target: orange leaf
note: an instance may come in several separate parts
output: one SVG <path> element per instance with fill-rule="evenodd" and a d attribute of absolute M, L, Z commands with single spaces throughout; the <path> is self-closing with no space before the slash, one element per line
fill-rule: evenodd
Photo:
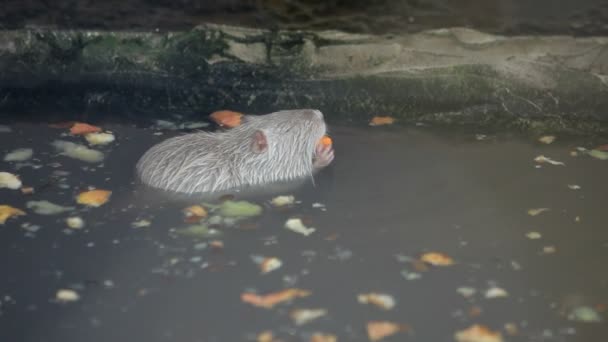
<path fill-rule="evenodd" d="M 77 202 L 80 204 L 86 205 L 94 207 L 98 207 L 102 205 L 107 202 L 111 194 L 111 191 L 103 190 L 93 190 L 80 193 L 77 198 Z"/>
<path fill-rule="evenodd" d="M 328 334 L 316 333 L 312 335 L 310 339 L 310 342 L 335 342 L 337 341 L 337 337 L 334 335 Z"/>
<path fill-rule="evenodd" d="M 241 125 L 241 117 L 244 115 L 241 113 L 228 110 L 220 110 L 222 111 L 217 111 L 211 114 L 210 117 L 214 122 L 220 126 L 224 127 L 231 128 Z"/>
<path fill-rule="evenodd" d="M 392 117 L 388 116 L 374 116 L 369 124 L 370 126 L 389 125 L 393 124 L 395 121 L 396 120 Z"/>
<path fill-rule="evenodd" d="M 0 205 L 0 224 L 4 224 L 10 217 L 27 215 L 26 214 L 25 212 L 21 210 L 8 205 Z"/>
<path fill-rule="evenodd" d="M 426 253 L 421 256 L 420 260 L 429 264 L 436 266 L 448 266 L 453 264 L 454 263 L 452 259 L 448 256 L 444 254 L 436 252 L 432 252 L 430 253 Z"/>
<path fill-rule="evenodd" d="M 476 324 L 464 330 L 458 332 L 454 336 L 457 342 L 501 342 L 503 341 L 501 333 L 492 331 L 486 327 L 481 325 Z"/>
<path fill-rule="evenodd" d="M 372 321 L 367 323 L 367 328 L 368 336 L 371 341 L 378 341 L 384 338 L 395 334 L 401 332 L 409 330 L 409 328 L 405 325 L 395 323 L 386 321 Z"/>
<path fill-rule="evenodd" d="M 90 133 L 100 132 L 102 129 L 99 127 L 91 125 L 84 123 L 77 122 L 70 128 L 70 133 L 74 135 L 84 135 Z"/>
<path fill-rule="evenodd" d="M 259 295 L 252 293 L 243 293 L 241 296 L 241 300 L 246 303 L 256 306 L 270 309 L 277 304 L 287 301 L 291 300 L 298 297 L 305 297 L 311 295 L 310 291 L 292 288 L 277 292 L 265 295 Z"/>

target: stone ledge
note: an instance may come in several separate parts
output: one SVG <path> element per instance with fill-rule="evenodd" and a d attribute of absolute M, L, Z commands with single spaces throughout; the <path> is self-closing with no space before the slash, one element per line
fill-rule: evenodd
<path fill-rule="evenodd" d="M 176 112 L 195 115 L 204 115 L 221 107 L 253 113 L 262 113 L 284 108 L 313 107 L 323 110 L 330 119 L 367 120 L 374 115 L 392 115 L 404 121 L 510 127 L 578 133 L 608 133 L 608 37 L 576 38 L 566 36 L 540 37 L 503 37 L 462 28 L 442 29 L 395 37 L 347 34 L 342 32 L 272 31 L 213 25 L 202 25 L 191 31 L 162 33 L 37 30 L 0 31 L 0 109 L 4 112 L 19 110 L 35 110 L 49 107 L 132 111 L 140 115 Z"/>

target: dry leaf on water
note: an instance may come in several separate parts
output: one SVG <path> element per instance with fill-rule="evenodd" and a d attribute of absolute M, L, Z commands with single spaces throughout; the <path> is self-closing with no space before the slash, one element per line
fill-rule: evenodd
<path fill-rule="evenodd" d="M 390 125 L 394 123 L 395 121 L 396 120 L 392 117 L 388 116 L 377 116 L 373 117 L 369 124 L 371 126 Z"/>
<path fill-rule="evenodd" d="M 459 342 L 503 342 L 502 336 L 499 332 L 495 332 L 486 327 L 481 325 L 476 324 L 464 330 L 456 332 L 454 335 L 455 340 Z"/>
<path fill-rule="evenodd" d="M 70 134 L 75 135 L 85 135 L 85 134 L 101 132 L 102 129 L 99 127 L 91 125 L 86 123 L 76 122 L 70 129 Z"/>
<path fill-rule="evenodd" d="M 17 216 L 22 216 L 27 214 L 25 212 L 21 210 L 8 205 L 0 205 L 0 224 L 5 224 L 5 223 L 9 218 Z"/>
<path fill-rule="evenodd" d="M 371 304 L 385 310 L 391 310 L 395 305 L 395 301 L 393 297 L 387 294 L 375 293 L 369 293 L 367 294 L 362 294 L 358 295 L 358 302 L 362 304 Z"/>
<path fill-rule="evenodd" d="M 111 194 L 111 191 L 97 189 L 95 190 L 86 191 L 81 193 L 77 196 L 77 203 L 85 205 L 94 207 L 98 207 L 104 204 L 108 201 Z"/>
<path fill-rule="evenodd" d="M 399 332 L 404 332 L 409 330 L 409 327 L 405 325 L 386 321 L 371 321 L 367 323 L 367 330 L 368 336 L 371 341 L 378 341 L 384 338 L 395 334 Z"/>
<path fill-rule="evenodd" d="M 259 295 L 252 293 L 243 293 L 241 296 L 241 300 L 246 303 L 248 303 L 255 306 L 269 309 L 280 303 L 284 302 L 300 297 L 308 297 L 311 293 L 310 291 L 293 288 L 289 288 L 278 292 L 272 293 L 265 295 Z"/>
<path fill-rule="evenodd" d="M 420 258 L 420 260 L 429 264 L 436 266 L 446 266 L 453 265 L 454 263 L 453 259 L 446 255 L 442 253 L 434 252 L 424 253 Z"/>
<path fill-rule="evenodd" d="M 223 127 L 232 128 L 240 125 L 243 114 L 241 113 L 228 110 L 220 110 L 222 111 L 217 111 L 211 114 L 210 117 L 216 124 Z"/>

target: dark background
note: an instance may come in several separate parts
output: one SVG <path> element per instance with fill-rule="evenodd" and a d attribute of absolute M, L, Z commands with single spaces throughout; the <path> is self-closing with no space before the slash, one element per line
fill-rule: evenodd
<path fill-rule="evenodd" d="M 267 0 L 108 0 L 104 1 L 86 0 L 1 0 L 0 5 L 0 29 L 14 29 L 26 27 L 48 27 L 75 29 L 134 30 L 184 30 L 205 22 L 269 28 L 302 29 L 336 29 L 352 32 L 378 34 L 412 32 L 426 29 L 455 26 L 471 27 L 489 32 L 512 35 L 523 34 L 548 34 L 603 35 L 608 34 L 608 0 L 502 0 L 498 1 L 478 0 L 382 0 L 372 1 L 350 0 L 295 0 L 289 1 Z"/>

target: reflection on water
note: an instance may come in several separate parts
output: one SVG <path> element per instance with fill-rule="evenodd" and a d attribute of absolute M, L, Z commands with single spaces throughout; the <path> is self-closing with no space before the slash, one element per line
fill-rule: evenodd
<path fill-rule="evenodd" d="M 115 135 L 114 142 L 93 148 L 105 153 L 102 163 L 89 163 L 59 155 L 51 143 L 59 139 L 89 146 L 84 138 L 67 135 L 67 129 L 35 124 L 4 122 L 9 129 L 0 130 L 1 156 L 20 148 L 33 149 L 32 157 L 20 161 L 0 162 L 1 170 L 20 176 L 22 187 L 33 187 L 33 193 L 0 188 L 1 203 L 26 211 L 26 215 L 9 218 L 0 231 L 0 254 L 3 270 L 0 340 L 39 341 L 227 341 L 253 340 L 266 329 L 286 341 L 307 341 L 316 331 L 335 335 L 342 341 L 368 341 L 366 324 L 372 320 L 407 324 L 412 330 L 398 333 L 385 340 L 450 341 L 455 333 L 478 323 L 500 332 L 507 341 L 594 341 L 608 334 L 606 324 L 569 320 L 567 316 L 606 321 L 608 241 L 605 211 L 608 163 L 574 150 L 587 143 L 559 137 L 550 145 L 523 137 L 400 127 L 361 127 L 334 124 L 331 130 L 336 152 L 335 162 L 311 181 L 288 190 L 242 198 L 238 193 L 229 200 L 246 200 L 262 208 L 262 213 L 241 216 L 205 203 L 207 218 L 185 217 L 183 208 L 210 201 L 196 198 L 175 199 L 139 188 L 134 179 L 134 164 L 146 149 L 178 131 L 107 122 L 98 124 Z M 310 291 L 310 295 L 264 308 L 241 301 L 243 293 L 269 294 L 288 288 Z M 77 203 L 75 197 L 91 187 L 113 191 L 108 203 L 89 209 Z M 388 310 L 358 302 L 358 295 L 375 292 L 393 297 L 396 306 Z M 292 320 L 292 309 L 326 309 L 326 314 L 300 326 Z M 26 202 L 44 200 L 69 209 L 52 215 L 35 214 Z M 442 253 L 454 260 L 454 265 L 438 267 L 423 263 L 417 258 L 428 252 Z M 59 289 L 74 289 L 80 300 L 61 304 L 54 299 Z M 308 236 L 285 228 L 286 221 L 293 218 L 314 231 Z M 276 208 L 270 201 L 277 195 L 295 195 L 294 204 Z M 67 217 L 80 217 L 84 222 L 82 229 L 68 227 Z M 534 162 L 539 155 L 564 163 L 560 165 Z M 272 259 L 272 266 L 266 274 L 260 263 Z"/>

